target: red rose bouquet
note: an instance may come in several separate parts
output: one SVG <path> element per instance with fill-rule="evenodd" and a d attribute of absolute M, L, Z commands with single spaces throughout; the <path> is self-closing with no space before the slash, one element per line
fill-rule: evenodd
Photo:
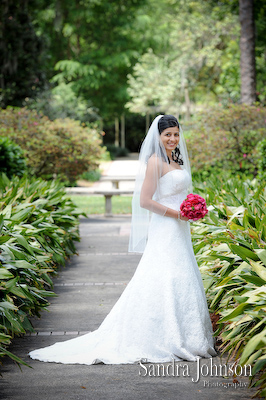
<path fill-rule="evenodd" d="M 204 217 L 208 212 L 205 199 L 200 196 L 196 194 L 195 194 L 190 193 L 187 197 L 182 203 L 180 206 L 181 215 L 186 217 L 194 221 L 196 221 L 199 219 Z"/>

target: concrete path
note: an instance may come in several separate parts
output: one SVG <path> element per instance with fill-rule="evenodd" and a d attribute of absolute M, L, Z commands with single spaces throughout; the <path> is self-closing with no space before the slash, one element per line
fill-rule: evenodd
<path fill-rule="evenodd" d="M 14 340 L 10 350 L 29 363 L 32 368 L 22 367 L 22 371 L 10 360 L 6 358 L 1 368 L 0 387 L 0 400 L 136 400 L 140 399 L 153 400 L 161 399 L 177 400 L 208 399 L 225 400 L 250 399 L 252 392 L 247 389 L 248 378 L 238 377 L 234 385 L 232 378 L 222 378 L 218 369 L 218 376 L 210 376 L 212 370 L 215 375 L 215 368 L 211 368 L 211 362 L 217 366 L 221 363 L 219 357 L 209 360 L 200 360 L 200 380 L 195 384 L 192 379 L 197 380 L 197 362 L 179 362 L 179 375 L 176 366 L 173 375 L 170 367 L 168 376 L 163 376 L 162 368 L 155 364 L 145 364 L 150 366 L 146 373 L 145 369 L 138 364 L 128 365 L 67 365 L 41 362 L 30 359 L 26 354 L 31 350 L 75 337 L 89 331 L 96 330 L 119 297 L 136 269 L 140 256 L 127 253 L 128 238 L 130 226 L 130 218 L 125 216 L 111 218 L 95 217 L 81 220 L 80 229 L 82 240 L 77 246 L 79 255 L 72 258 L 65 268 L 61 268 L 58 277 L 54 279 L 54 288 L 59 297 L 52 298 L 49 312 L 43 312 L 40 320 L 34 318 L 33 323 L 37 334 L 25 336 Z M 222 366 L 225 360 L 221 360 Z M 148 376 L 148 370 L 152 376 Z"/>

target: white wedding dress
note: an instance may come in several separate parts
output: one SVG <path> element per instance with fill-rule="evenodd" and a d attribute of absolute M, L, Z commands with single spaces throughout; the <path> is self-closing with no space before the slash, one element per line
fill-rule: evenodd
<path fill-rule="evenodd" d="M 67 341 L 56 343 L 48 347 L 29 352 L 31 358 L 48 362 L 56 362 L 68 364 L 96 364 L 102 362 L 106 364 L 127 364 L 136 363 L 140 361 L 157 363 L 183 360 L 194 361 L 200 357 L 208 358 L 216 355 L 213 344 L 212 328 L 201 277 L 192 247 L 189 222 L 179 220 L 156 214 L 152 214 L 147 245 L 144 253 L 133 277 L 112 309 L 97 330 Z M 187 194 L 187 188 L 189 184 L 189 176 L 186 170 L 172 170 L 160 178 L 160 191 L 162 195 L 160 203 L 177 210 Z"/>

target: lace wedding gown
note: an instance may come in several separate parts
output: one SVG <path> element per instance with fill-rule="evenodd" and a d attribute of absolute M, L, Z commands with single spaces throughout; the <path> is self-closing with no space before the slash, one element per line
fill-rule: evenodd
<path fill-rule="evenodd" d="M 136 363 L 141 360 L 156 363 L 183 360 L 194 361 L 200 357 L 210 357 L 216 355 L 213 345 L 212 329 L 201 277 L 194 254 L 191 241 L 189 222 L 175 219 L 152 213 L 147 246 L 134 275 L 115 305 L 97 330 L 76 338 L 67 341 L 56 343 L 51 346 L 33 351 L 29 353 L 31 358 L 48 362 L 58 362 L 68 364 L 96 364 L 102 362 L 106 364 L 121 364 Z M 186 198 L 189 181 L 189 176 L 185 170 L 172 170 L 160 178 L 160 192 L 162 196 L 160 202 L 170 208 L 178 210 L 181 203 Z"/>

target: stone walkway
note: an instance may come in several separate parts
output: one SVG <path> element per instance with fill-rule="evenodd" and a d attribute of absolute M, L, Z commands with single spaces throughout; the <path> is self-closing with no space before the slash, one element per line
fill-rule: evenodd
<path fill-rule="evenodd" d="M 52 363 L 44 363 L 30 359 L 26 354 L 31 350 L 52 344 L 56 341 L 63 341 L 96 329 L 107 315 L 125 288 L 137 267 L 140 256 L 127 253 L 128 238 L 130 226 L 130 216 L 119 216 L 111 218 L 93 217 L 81 220 L 80 230 L 82 239 L 77 246 L 79 255 L 71 258 L 66 267 L 62 268 L 54 282 L 54 288 L 59 297 L 51 298 L 49 312 L 42 312 L 42 319 L 32 319 L 36 333 L 15 339 L 9 350 L 26 361 L 32 368 L 22 367 L 22 371 L 10 360 L 6 358 L 1 368 L 0 387 L 0 400 L 7 400 L 136 400 L 144 398 L 148 400 L 179 400 L 206 399 L 225 400 L 250 399 L 252 393 L 247 390 L 248 379 L 244 377 L 237 378 L 235 386 L 226 387 L 233 384 L 232 378 L 214 377 L 201 375 L 199 382 L 195 383 L 191 379 L 197 380 L 197 364 L 193 362 L 180 363 L 179 377 L 175 371 L 174 376 L 162 376 L 162 371 L 145 377 L 145 370 L 139 364 L 127 365 L 67 365 Z M 221 360 L 217 357 L 212 360 L 201 360 L 200 367 L 206 366 L 202 371 L 205 375 L 208 367 L 211 372 L 211 361 L 218 366 Z M 186 368 L 190 376 L 182 376 Z"/>

